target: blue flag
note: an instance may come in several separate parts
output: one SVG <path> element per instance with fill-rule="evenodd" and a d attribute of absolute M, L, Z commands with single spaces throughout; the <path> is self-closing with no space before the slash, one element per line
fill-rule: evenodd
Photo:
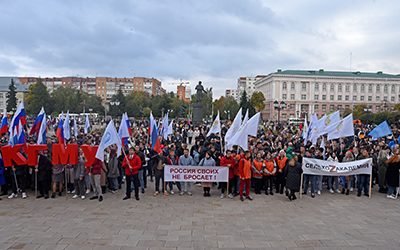
<path fill-rule="evenodd" d="M 373 130 L 369 132 L 368 136 L 370 136 L 374 139 L 375 139 L 389 135 L 393 134 L 392 133 L 392 132 L 387 122 L 388 121 L 384 121 L 373 129 Z"/>

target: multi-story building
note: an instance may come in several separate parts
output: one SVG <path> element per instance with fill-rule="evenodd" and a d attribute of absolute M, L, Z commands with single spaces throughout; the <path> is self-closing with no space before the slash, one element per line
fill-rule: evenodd
<path fill-rule="evenodd" d="M 89 77 L 47 77 L 43 78 L 29 77 L 19 77 L 19 80 L 22 84 L 29 85 L 41 80 L 50 93 L 61 86 L 67 86 L 84 91 L 89 94 L 100 96 L 104 102 L 108 101 L 121 89 L 125 96 L 134 91 L 145 92 L 153 96 L 162 95 L 167 92 L 161 87 L 161 82 L 154 78 L 139 77 L 127 78 L 97 77 L 93 78 Z"/>
<path fill-rule="evenodd" d="M 258 80 L 266 76 L 262 75 L 258 75 L 254 77 L 239 77 L 238 81 L 237 82 L 237 96 L 236 100 L 239 101 L 244 91 L 246 91 L 248 99 L 251 98 L 252 95 L 256 89 L 254 83 Z"/>
<path fill-rule="evenodd" d="M 17 103 L 24 101 L 24 98 L 27 91 L 27 87 L 21 83 L 17 77 L 0 77 L 0 111 L 2 114 L 5 110 L 6 112 L 7 102 L 7 94 L 9 91 L 9 87 L 13 78 L 16 89 L 16 93 Z"/>
<path fill-rule="evenodd" d="M 191 99 L 191 91 L 190 87 L 186 86 L 190 83 L 179 83 L 181 84 L 177 85 L 177 95 L 178 99 L 179 99 L 185 102 L 185 103 L 189 103 Z"/>
<path fill-rule="evenodd" d="M 240 98 L 240 96 L 238 94 L 238 90 L 236 89 L 226 89 L 225 92 L 225 97 L 232 97 L 236 100 L 239 100 Z"/>
<path fill-rule="evenodd" d="M 387 74 L 380 71 L 376 73 L 328 71 L 321 69 L 319 70 L 279 70 L 264 77 L 257 80 L 254 84 L 257 91 L 261 91 L 264 95 L 266 100 L 266 105 L 263 111 L 263 119 L 278 120 L 279 109 L 274 109 L 274 102 L 284 102 L 286 107 L 280 111 L 280 119 L 285 120 L 291 117 L 299 117 L 310 116 L 313 112 L 321 116 L 336 110 L 351 110 L 355 105 L 366 105 L 368 110 L 375 112 L 389 110 L 396 103 L 400 102 L 400 75 Z"/>

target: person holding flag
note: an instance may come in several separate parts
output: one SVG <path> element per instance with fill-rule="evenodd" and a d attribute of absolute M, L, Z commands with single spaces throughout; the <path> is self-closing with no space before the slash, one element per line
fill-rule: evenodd
<path fill-rule="evenodd" d="M 3 135 L 7 133 L 8 129 L 8 122 L 7 113 L 8 112 L 4 111 L 1 121 L 0 130 L 0 135 Z"/>
<path fill-rule="evenodd" d="M 58 140 L 59 145 L 60 144 L 64 144 L 65 141 L 64 140 L 65 136 L 64 138 L 64 125 L 63 127 L 64 121 L 64 117 L 63 112 L 60 116 L 59 121 L 56 132 L 56 136 Z"/>
<path fill-rule="evenodd" d="M 142 164 L 141 161 L 140 157 L 136 154 L 134 148 L 130 148 L 128 156 L 125 156 L 123 162 L 122 161 L 122 166 L 125 170 L 126 180 L 126 196 L 122 200 L 126 200 L 131 198 L 131 190 L 132 190 L 131 186 L 132 180 L 134 184 L 135 196 L 136 200 L 139 200 L 139 189 L 140 183 L 138 175 L 139 169 L 140 169 Z"/>
<path fill-rule="evenodd" d="M 87 134 L 89 133 L 91 127 L 89 118 L 88 114 L 86 114 L 85 119 L 84 133 Z"/>

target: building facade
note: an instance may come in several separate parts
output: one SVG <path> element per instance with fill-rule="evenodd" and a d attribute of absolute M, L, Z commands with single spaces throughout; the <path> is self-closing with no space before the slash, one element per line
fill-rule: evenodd
<path fill-rule="evenodd" d="M 66 86 L 83 91 L 84 92 L 101 97 L 104 102 L 110 101 L 113 95 L 114 95 L 121 89 L 124 95 L 127 95 L 134 91 L 141 92 L 145 92 L 152 96 L 164 95 L 166 92 L 161 85 L 161 81 L 154 78 L 139 77 L 127 78 L 105 77 L 47 77 L 43 78 L 29 77 L 19 77 L 19 80 L 22 84 L 27 85 L 33 84 L 40 80 L 41 80 L 51 94 L 56 89 L 62 86 L 66 87 Z"/>
<path fill-rule="evenodd" d="M 240 96 L 238 94 L 238 90 L 236 89 L 226 89 L 225 92 L 225 97 L 233 97 L 237 102 L 240 98 Z"/>
<path fill-rule="evenodd" d="M 190 103 L 191 97 L 191 90 L 189 84 L 190 83 L 179 83 L 181 84 L 177 85 L 177 95 L 178 99 L 179 99 L 185 102 L 186 103 Z"/>
<path fill-rule="evenodd" d="M 326 113 L 338 110 L 343 111 L 348 110 L 352 110 L 355 105 L 366 105 L 368 110 L 374 112 L 379 112 L 389 110 L 393 107 L 393 105 L 400 102 L 400 75 L 387 74 L 382 72 L 373 73 L 361 72 L 352 72 L 326 71 L 321 69 L 316 71 L 298 70 L 279 70 L 264 77 L 257 80 L 254 84 L 256 90 L 262 92 L 266 99 L 265 103 L 266 105 L 263 111 L 263 119 L 274 120 L 278 120 L 278 114 L 281 120 L 286 120 L 292 117 L 296 118 L 310 117 L 311 114 L 315 113 L 321 116 Z M 273 107 L 275 101 L 286 103 L 286 108 L 279 111 Z"/>
<path fill-rule="evenodd" d="M 14 80 L 15 85 L 16 89 L 16 93 L 17 103 L 24 101 L 25 95 L 27 92 L 27 87 L 21 83 L 17 77 L 0 77 L 0 112 L 3 114 L 4 111 L 6 111 L 7 103 L 7 94 L 9 90 L 9 85 L 11 84 L 11 80 Z"/>
<path fill-rule="evenodd" d="M 239 102 L 242 95 L 245 90 L 247 94 L 247 98 L 250 99 L 255 90 L 256 92 L 255 82 L 265 77 L 264 75 L 258 75 L 254 77 L 239 77 L 239 78 L 237 82 L 237 89 L 236 96 L 237 96 L 236 100 Z"/>

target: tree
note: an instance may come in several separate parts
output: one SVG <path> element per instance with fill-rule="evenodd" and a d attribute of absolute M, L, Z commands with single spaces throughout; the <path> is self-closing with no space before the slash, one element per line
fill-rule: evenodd
<path fill-rule="evenodd" d="M 253 106 L 250 103 L 247 98 L 247 94 L 246 91 L 243 91 L 240 101 L 240 103 L 239 105 L 242 109 L 243 113 L 245 113 L 247 109 L 248 111 L 249 109 L 249 116 L 251 116 L 255 114 L 255 110 Z"/>
<path fill-rule="evenodd" d="M 25 99 L 26 103 L 26 110 L 28 114 L 36 114 L 40 111 L 41 107 L 45 108 L 46 113 L 50 114 L 53 110 L 53 106 L 51 102 L 51 98 L 49 93 L 48 92 L 46 86 L 42 83 L 43 82 L 39 79 L 37 83 L 30 85 L 28 93 Z"/>
<path fill-rule="evenodd" d="M 250 101 L 251 106 L 254 107 L 257 112 L 262 111 L 265 107 L 265 98 L 262 92 L 257 91 L 252 94 Z"/>
<path fill-rule="evenodd" d="M 6 96 L 7 98 L 7 107 L 6 105 L 7 112 L 11 112 L 11 111 L 15 112 L 17 107 L 16 89 L 15 84 L 13 79 L 11 79 L 11 82 L 9 86 L 9 90 Z"/>
<path fill-rule="evenodd" d="M 355 105 L 353 108 L 353 116 L 356 118 L 360 118 L 365 112 L 366 114 L 367 105 L 362 104 L 360 105 Z"/>
<path fill-rule="evenodd" d="M 233 119 L 239 109 L 239 105 L 236 100 L 232 97 L 231 96 L 227 97 L 221 96 L 221 97 L 213 102 L 214 108 L 214 112 L 215 114 L 218 110 L 220 113 L 221 120 L 222 119 Z"/>
<path fill-rule="evenodd" d="M 111 99 L 110 104 L 109 115 L 114 116 L 120 117 L 125 112 L 126 108 L 126 100 L 124 95 L 121 89 L 119 89 L 117 93 L 118 94 L 113 95 Z"/>
<path fill-rule="evenodd" d="M 137 92 L 135 91 L 126 96 L 126 111 L 128 112 L 128 116 L 133 117 L 143 117 L 144 115 L 144 108 L 149 106 L 151 102 L 151 98 L 149 94 L 145 92 Z"/>
<path fill-rule="evenodd" d="M 91 110 L 92 108 L 92 112 L 100 114 L 103 114 L 104 112 L 104 106 L 102 105 L 102 101 L 101 97 L 95 95 L 83 94 L 83 102 L 85 106 L 85 111 L 88 112 L 90 108 Z"/>
<path fill-rule="evenodd" d="M 398 104 L 395 104 L 393 108 L 394 108 L 395 111 L 400 111 L 400 103 L 396 103 Z"/>
<path fill-rule="evenodd" d="M 53 91 L 52 96 L 52 100 L 54 109 L 53 109 L 56 113 L 60 113 L 62 111 L 67 112 L 69 109 L 70 113 L 79 113 L 83 111 L 83 102 L 82 104 L 79 96 L 78 98 L 78 91 L 70 87 L 60 87 Z"/>

